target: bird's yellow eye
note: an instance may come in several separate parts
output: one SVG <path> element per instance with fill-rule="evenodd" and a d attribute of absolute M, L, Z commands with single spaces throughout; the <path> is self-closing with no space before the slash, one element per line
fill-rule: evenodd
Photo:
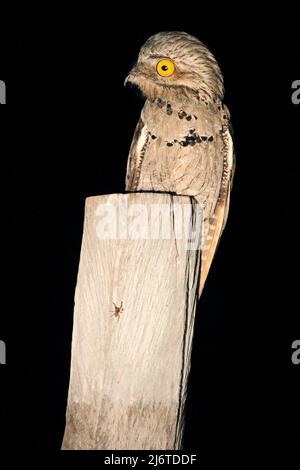
<path fill-rule="evenodd" d="M 160 76 L 165 77 L 171 76 L 174 72 L 175 68 L 175 66 L 172 60 L 168 59 L 161 59 L 157 64 L 156 68 L 157 72 Z"/>

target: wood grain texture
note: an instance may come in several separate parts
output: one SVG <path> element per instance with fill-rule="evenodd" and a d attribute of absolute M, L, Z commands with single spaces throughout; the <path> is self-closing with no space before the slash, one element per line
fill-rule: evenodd
<path fill-rule="evenodd" d="M 197 298 L 197 288 L 200 258 L 198 249 L 188 249 L 186 236 L 174 240 L 174 232 L 180 225 L 183 207 L 185 211 L 184 221 L 187 236 L 201 232 L 202 212 L 194 200 L 187 196 L 174 196 L 162 193 L 131 193 L 100 196 L 88 198 L 86 202 L 84 229 L 75 300 L 71 366 L 71 370 L 63 449 L 180 449 L 184 422 L 184 410 Z M 110 210 L 107 220 L 115 223 L 114 227 L 125 226 L 124 217 L 120 215 L 119 207 L 128 210 L 129 236 L 103 239 L 98 238 L 103 226 L 103 208 Z M 163 207 L 165 236 L 148 236 L 147 227 L 158 227 L 162 217 L 152 208 Z M 139 228 L 134 215 L 139 209 L 148 219 Z M 120 306 L 122 301 L 123 310 L 118 317 L 113 315 L 114 305 Z M 132 233 L 139 233 L 144 232 L 144 237 L 134 239 Z M 169 238 L 166 228 L 169 220 L 170 225 Z M 196 248 L 201 244 L 198 239 Z"/>

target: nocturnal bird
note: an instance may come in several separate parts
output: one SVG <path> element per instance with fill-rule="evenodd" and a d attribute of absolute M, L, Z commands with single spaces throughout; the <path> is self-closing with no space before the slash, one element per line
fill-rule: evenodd
<path fill-rule="evenodd" d="M 198 296 L 202 292 L 218 243 L 227 220 L 235 162 L 230 122 L 230 113 L 223 103 L 224 89 L 222 73 L 215 58 L 205 45 L 196 38 L 184 32 L 163 32 L 150 37 L 142 47 L 139 53 L 137 63 L 130 72 L 125 81 L 137 86 L 145 96 L 146 100 L 132 140 L 127 164 L 126 183 L 126 191 L 157 191 L 193 196 L 203 211 L 203 221 L 201 245 L 201 263 Z"/>

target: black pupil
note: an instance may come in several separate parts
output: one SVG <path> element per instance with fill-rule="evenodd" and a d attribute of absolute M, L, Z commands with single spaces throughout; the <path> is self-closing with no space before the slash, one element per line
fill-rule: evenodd
<path fill-rule="evenodd" d="M 163 65 L 162 68 L 163 71 L 167 71 L 168 70 L 168 66 L 167 65 Z"/>

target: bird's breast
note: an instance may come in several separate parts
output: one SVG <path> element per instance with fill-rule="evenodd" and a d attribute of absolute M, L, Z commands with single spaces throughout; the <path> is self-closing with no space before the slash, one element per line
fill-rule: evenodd
<path fill-rule="evenodd" d="M 171 103 L 151 102 L 146 102 L 141 116 L 145 126 L 143 131 L 148 134 L 147 145 L 144 152 L 139 181 L 138 190 L 144 190 L 173 192 L 178 194 L 198 196 L 198 200 L 204 204 L 211 198 L 215 198 L 219 190 L 222 177 L 223 160 L 222 155 L 223 142 L 221 134 L 222 124 L 218 115 L 210 112 L 201 106 L 175 106 Z M 141 137 L 145 143 L 145 136 Z"/>

